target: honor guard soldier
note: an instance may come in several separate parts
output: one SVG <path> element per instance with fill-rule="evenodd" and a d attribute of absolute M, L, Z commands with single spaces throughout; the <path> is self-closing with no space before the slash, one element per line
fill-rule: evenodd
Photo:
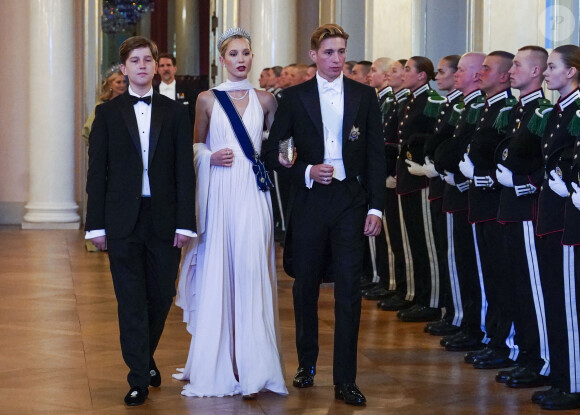
<path fill-rule="evenodd" d="M 383 224 L 388 240 L 387 244 L 389 265 L 389 280 L 388 289 L 389 293 L 386 298 L 379 301 L 378 307 L 386 311 L 397 311 L 412 306 L 413 302 L 407 298 L 407 289 L 409 282 L 413 280 L 413 270 L 411 266 L 411 255 L 408 249 L 408 240 L 406 232 L 402 226 L 399 202 L 396 192 L 396 164 L 399 151 L 399 140 L 398 135 L 399 115 L 403 112 L 405 103 L 410 95 L 409 89 L 403 87 L 403 70 L 407 60 L 401 59 L 394 62 L 391 66 L 388 73 L 388 84 L 393 89 L 394 97 L 385 96 L 381 104 L 383 128 L 383 134 L 385 141 L 385 155 L 387 167 L 386 192 L 386 201 L 383 219 Z"/>
<path fill-rule="evenodd" d="M 455 313 L 450 284 L 447 259 L 448 246 L 447 241 L 447 221 L 446 216 L 442 209 L 444 188 L 446 184 L 443 178 L 436 170 L 433 162 L 435 150 L 440 143 L 451 137 L 456 126 L 449 122 L 455 105 L 460 103 L 463 97 L 462 92 L 454 88 L 454 75 L 457 70 L 457 66 L 461 57 L 457 55 L 450 55 L 442 58 L 437 65 L 436 81 L 440 91 L 450 91 L 447 95 L 439 101 L 438 110 L 438 117 L 433 134 L 425 142 L 424 148 L 425 162 L 423 167 L 425 175 L 429 180 L 429 197 L 434 230 L 435 242 L 438 257 L 440 274 L 440 303 L 445 309 L 445 314 L 439 321 L 427 323 L 424 330 L 429 333 L 439 335 L 446 335 L 458 331 L 458 327 L 452 325 Z M 435 99 L 430 97 L 429 100 L 432 105 L 438 103 Z M 453 328 L 450 332 L 449 327 Z"/>
<path fill-rule="evenodd" d="M 425 136 L 432 133 L 436 120 L 435 116 L 426 111 L 429 97 L 439 96 L 430 88 L 429 81 L 434 79 L 434 70 L 432 62 L 425 57 L 414 56 L 407 61 L 404 71 L 404 86 L 412 91 L 399 123 L 398 135 L 401 148 L 396 167 L 396 191 L 399 196 L 403 219 L 403 225 L 407 232 L 412 259 L 414 278 L 412 282 L 407 288 L 407 300 L 415 300 L 415 304 L 408 309 L 399 311 L 397 315 L 402 321 L 431 321 L 439 319 L 441 315 L 439 300 L 439 267 L 433 234 L 431 214 L 428 201 L 428 182 L 421 169 L 416 169 L 415 165 L 406 161 L 416 161 L 423 163 L 424 159 L 423 150 Z"/>
<path fill-rule="evenodd" d="M 548 57 L 547 68 L 544 74 L 548 89 L 558 91 L 561 96 L 551 111 L 544 111 L 539 129 L 543 129 L 542 142 L 542 161 L 544 165 L 544 179 L 540 188 L 538 203 L 538 216 L 536 232 L 540 237 L 537 244 L 538 260 L 545 304 L 550 363 L 550 378 L 551 390 L 535 392 L 531 399 L 545 409 L 572 409 L 580 407 L 580 369 L 578 321 L 576 280 L 574 273 L 574 244 L 578 243 L 578 229 L 575 224 L 577 218 L 576 213 L 567 212 L 574 209 L 569 196 L 570 167 L 578 152 L 574 148 L 580 129 L 578 114 L 580 107 L 580 94 L 578 87 L 580 68 L 580 47 L 573 45 L 563 45 L 554 49 Z M 516 373 L 507 379 L 506 384 L 525 375 L 532 376 L 536 386 L 548 383 L 548 377 L 527 372 L 522 374 Z"/>
<path fill-rule="evenodd" d="M 453 112 L 448 123 L 456 126 L 453 136 L 440 144 L 435 151 L 435 165 L 439 173 L 444 175 L 446 183 L 443 196 L 443 210 L 447 216 L 448 258 L 449 275 L 455 314 L 452 323 L 435 334 L 446 335 L 440 342 L 447 350 L 463 350 L 467 347 L 474 349 L 482 347 L 484 321 L 485 309 L 480 287 L 480 276 L 476 261 L 473 226 L 468 222 L 468 192 L 470 181 L 460 173 L 458 166 L 468 142 L 472 136 L 481 110 L 486 103 L 478 83 L 478 72 L 485 58 L 483 53 L 470 52 L 463 55 L 458 64 L 458 69 L 454 76 L 454 87 L 464 94 L 463 102 L 453 106 Z M 457 333 L 457 327 L 462 329 Z"/>
<path fill-rule="evenodd" d="M 549 371 L 549 362 L 544 303 L 537 260 L 534 222 L 537 210 L 537 195 L 542 179 L 542 174 L 534 174 L 542 168 L 541 155 L 541 137 L 529 129 L 536 117 L 535 112 L 551 107 L 550 101 L 545 99 L 541 87 L 548 54 L 545 49 L 537 46 L 526 46 L 518 50 L 509 73 L 512 87 L 520 90 L 520 98 L 517 106 L 504 112 L 509 115 L 506 138 L 496 147 L 495 156 L 497 181 L 501 184 L 500 199 L 497 221 L 503 225 L 503 244 L 500 248 L 510 256 L 506 264 L 505 284 L 499 294 L 503 333 L 498 332 L 496 337 L 506 339 L 507 346 L 495 347 L 493 342 L 474 357 L 474 367 L 484 369 L 513 366 L 516 359 L 519 367 L 526 367 L 534 373 L 546 375 Z"/>

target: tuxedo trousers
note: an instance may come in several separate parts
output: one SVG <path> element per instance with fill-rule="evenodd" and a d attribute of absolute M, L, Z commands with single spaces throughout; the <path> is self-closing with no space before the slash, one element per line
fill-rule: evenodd
<path fill-rule="evenodd" d="M 115 293 L 117 299 L 121 349 L 124 360 L 129 368 L 128 382 L 131 387 L 148 387 L 150 380 L 150 366 L 153 362 L 153 356 L 164 328 L 164 324 L 176 292 L 175 284 L 182 250 L 173 247 L 173 240 L 159 239 L 153 229 L 153 222 L 150 198 L 142 198 L 138 221 L 132 233 L 124 239 L 107 239 L 110 264 Z"/>
<path fill-rule="evenodd" d="M 513 321 L 516 336 L 513 340 L 517 346 L 517 349 L 513 349 L 508 335 L 508 345 L 512 350 L 509 357 L 513 360 L 517 359 L 519 363 L 543 375 L 549 375 L 549 365 L 548 344 L 544 298 L 540 276 L 536 244 L 539 238 L 535 236 L 535 227 L 532 221 L 506 222 L 503 227 L 503 251 L 507 253 L 509 257 L 507 264 L 507 289 L 500 292 L 501 302 L 506 308 L 507 317 Z"/>
<path fill-rule="evenodd" d="M 383 223 L 386 251 L 384 256 L 386 268 L 388 271 L 385 280 L 386 289 L 397 292 L 400 298 L 405 298 L 407 291 L 407 282 L 413 280 L 410 249 L 406 232 L 404 234 L 401 225 L 401 212 L 399 208 L 399 200 L 395 189 L 386 188 L 386 201 L 383 216 Z"/>
<path fill-rule="evenodd" d="M 400 199 L 404 226 L 408 239 L 412 259 L 413 277 L 412 284 L 407 286 L 407 300 L 414 301 L 420 305 L 435 308 L 439 308 L 439 291 L 440 287 L 438 258 L 435 244 L 430 206 L 428 198 L 428 189 L 426 188 L 407 194 L 399 195 Z"/>
<path fill-rule="evenodd" d="M 357 357 L 357 346 L 361 307 L 360 276 L 362 271 L 365 238 L 363 232 L 366 215 L 366 206 L 365 193 L 361 185 L 355 180 L 347 180 L 342 182 L 334 180 L 328 185 L 314 184 L 312 189 L 303 188 L 296 192 L 290 219 L 290 234 L 294 275 L 293 294 L 296 330 L 296 343 L 300 368 L 315 366 L 319 352 L 318 337 L 318 299 L 321 280 L 330 259 L 334 277 L 334 311 L 335 317 L 333 375 L 334 384 L 354 382 L 356 377 Z M 326 256 L 329 247 L 330 258 Z"/>
<path fill-rule="evenodd" d="M 550 381 L 552 386 L 566 392 L 576 393 L 580 392 L 580 339 L 578 321 L 578 304 L 576 300 L 580 294 L 578 290 L 578 279 L 577 275 L 580 270 L 579 252 L 577 247 L 564 245 L 561 244 L 562 232 L 556 232 L 540 237 L 537 244 L 541 278 L 545 304 L 550 362 Z"/>

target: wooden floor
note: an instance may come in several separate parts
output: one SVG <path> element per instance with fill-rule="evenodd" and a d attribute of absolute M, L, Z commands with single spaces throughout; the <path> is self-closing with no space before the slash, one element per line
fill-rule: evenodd
<path fill-rule="evenodd" d="M 171 378 L 174 369 L 185 364 L 190 339 L 180 318 L 180 310 L 173 307 L 155 358 L 164 378 L 161 388 L 151 388 L 147 404 L 137 408 L 124 407 L 123 398 L 128 389 L 125 379 L 127 370 L 122 361 L 119 344 L 115 302 L 106 253 L 86 253 L 81 231 L 23 231 L 15 227 L 0 227 L 0 414 L 218 414 L 353 414 L 360 411 L 365 414 L 546 414 L 530 401 L 532 390 L 513 390 L 494 382 L 495 371 L 476 370 L 462 362 L 463 353 L 445 352 L 439 345 L 439 338 L 423 333 L 423 323 L 401 323 L 393 313 L 378 310 L 374 302 L 364 301 L 360 335 L 358 384 L 368 400 L 366 408 L 351 407 L 333 399 L 332 378 L 332 347 L 333 305 L 331 288 L 324 286 L 320 301 L 321 350 L 314 387 L 299 391 L 291 386 L 291 380 L 297 365 L 291 295 L 292 280 L 280 271 L 279 280 L 280 317 L 283 339 L 283 349 L 289 396 L 283 397 L 268 393 L 259 394 L 257 401 L 242 401 L 241 397 L 213 398 L 187 398 L 180 395 L 182 383 Z"/>

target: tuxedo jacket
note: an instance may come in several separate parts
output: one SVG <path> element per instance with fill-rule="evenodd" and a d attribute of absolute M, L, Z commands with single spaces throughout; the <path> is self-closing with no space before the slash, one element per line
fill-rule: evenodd
<path fill-rule="evenodd" d="M 196 102 L 199 91 L 195 91 L 188 83 L 181 79 L 176 79 L 176 97 L 175 101 L 180 103 L 186 107 L 189 115 L 190 122 L 193 127 L 195 118 L 195 110 Z M 154 86 L 155 91 L 159 93 L 159 85 Z"/>
<path fill-rule="evenodd" d="M 126 238 L 133 230 L 138 219 L 142 195 L 142 177 L 143 171 L 142 152 L 135 113 L 127 92 L 118 97 L 97 107 L 94 121 L 89 139 L 89 166 L 86 189 L 88 196 L 87 204 L 86 231 L 105 229 L 108 238 Z M 186 107 L 154 91 L 152 101 L 149 146 L 148 172 L 151 194 L 151 204 L 154 231 L 161 239 L 172 239 L 176 229 L 186 229 L 195 231 L 195 174 L 193 164 L 192 131 Z"/>
<path fill-rule="evenodd" d="M 288 217 L 290 217 L 295 193 L 299 190 L 305 189 L 305 171 L 308 165 L 316 165 L 324 162 L 324 135 L 317 81 L 315 77 L 308 81 L 284 90 L 284 97 L 280 102 L 267 142 L 265 155 L 267 164 L 289 179 L 292 184 L 288 209 Z M 344 105 L 342 143 L 342 154 L 347 180 L 357 180 L 366 191 L 369 208 L 383 211 L 385 202 L 385 186 L 386 172 L 384 154 L 384 142 L 381 132 L 381 116 L 375 89 L 344 77 L 343 83 Z M 283 168 L 278 161 L 278 142 L 293 137 L 298 156 L 292 168 Z"/>

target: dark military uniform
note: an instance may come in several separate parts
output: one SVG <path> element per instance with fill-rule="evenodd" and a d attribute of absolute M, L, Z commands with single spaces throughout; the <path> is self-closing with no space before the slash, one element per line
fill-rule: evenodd
<path fill-rule="evenodd" d="M 440 175 L 429 179 L 429 196 L 436 248 L 439 262 L 440 282 L 440 305 L 446 309 L 443 319 L 436 323 L 429 323 L 424 329 L 432 334 L 449 334 L 457 330 L 452 324 L 455 317 L 455 305 L 453 299 L 449 274 L 447 258 L 448 251 L 447 220 L 446 214 L 443 210 L 443 196 L 446 183 Z M 431 161 L 436 160 L 434 156 L 436 149 L 441 142 L 451 137 L 456 126 L 450 119 L 454 111 L 453 107 L 461 102 L 463 98 L 461 91 L 453 89 L 445 98 L 444 103 L 440 106 L 438 117 L 433 135 L 426 140 L 424 148 L 424 153 Z"/>
<path fill-rule="evenodd" d="M 495 353 L 497 363 L 502 357 L 512 360 L 517 360 L 520 366 L 525 366 L 535 373 L 546 375 L 549 370 L 549 362 L 544 303 L 541 283 L 537 262 L 535 230 L 534 223 L 537 211 L 537 196 L 542 177 L 537 171 L 541 170 L 541 138 L 529 129 L 529 125 L 540 105 L 551 105 L 540 89 L 521 97 L 517 106 L 510 111 L 510 119 L 507 131 L 507 137 L 497 146 L 495 158 L 496 163 L 506 167 L 512 172 L 513 187 L 501 187 L 497 221 L 503 224 L 503 241 L 502 250 L 510 256 L 506 264 L 507 269 L 505 290 L 499 292 L 500 305 L 502 309 L 501 317 L 505 322 L 499 326 L 505 330 L 497 333 L 498 340 L 505 339 L 504 344 L 498 344 Z M 511 325 L 512 320 L 515 331 L 515 343 L 519 346 L 514 348 L 514 331 Z M 489 354 L 484 360 L 492 359 Z"/>
<path fill-rule="evenodd" d="M 414 278 L 413 269 L 411 265 L 412 260 L 406 232 L 402 226 L 401 214 L 398 197 L 394 188 L 386 188 L 386 200 L 383 223 L 387 240 L 387 253 L 389 274 L 388 291 L 396 291 L 395 296 L 379 301 L 379 307 L 384 310 L 396 311 L 409 306 L 413 297 L 407 298 L 408 287 L 412 285 Z M 387 167 L 387 177 L 396 177 L 396 164 L 399 150 L 398 126 L 400 115 L 411 92 L 407 89 L 403 89 L 395 93 L 394 98 L 385 97 L 381 104 L 381 108 L 383 124 L 383 134 L 385 141 L 385 155 Z"/>
<path fill-rule="evenodd" d="M 550 381 L 552 386 L 564 392 L 579 392 L 580 368 L 579 355 L 577 309 L 576 298 L 578 294 L 575 284 L 575 278 L 572 272 L 574 261 L 574 246 L 561 244 L 565 224 L 571 228 L 566 230 L 565 243 L 577 243 L 578 228 L 573 229 L 576 214 L 567 214 L 568 209 L 576 209 L 569 205 L 569 198 L 560 197 L 549 187 L 550 173 L 554 169 L 566 182 L 570 182 L 570 170 L 576 137 L 570 133 L 569 126 L 577 117 L 576 113 L 580 108 L 580 92 L 576 90 L 560 99 L 551 112 L 545 114 L 547 121 L 542 140 L 542 152 L 544 167 L 544 178 L 539 195 L 538 208 L 537 234 L 540 238 L 537 245 L 539 265 L 545 304 L 551 370 Z M 578 154 L 576 150 L 574 157 Z"/>
<path fill-rule="evenodd" d="M 413 321 L 413 318 L 405 318 L 404 313 L 423 314 L 430 311 L 432 315 L 430 319 L 438 318 L 439 308 L 439 266 L 433 232 L 431 215 L 428 197 L 428 179 L 424 176 L 415 176 L 410 173 L 404 160 L 410 160 L 420 164 L 424 162 L 423 148 L 424 142 L 420 141 L 421 136 L 425 138 L 433 132 L 436 119 L 424 114 L 431 90 L 427 83 L 420 87 L 413 91 L 399 121 L 399 128 L 398 132 L 401 149 L 396 165 L 396 173 L 397 181 L 396 188 L 402 210 L 403 226 L 407 233 L 411 253 L 414 276 L 412 283 L 407 288 L 407 300 L 415 300 L 416 304 L 407 311 L 399 311 L 399 316 L 402 320 Z"/>
<path fill-rule="evenodd" d="M 461 332 L 454 336 L 443 338 L 441 344 L 450 350 L 464 350 L 477 348 L 483 337 L 485 309 L 485 303 L 482 298 L 481 277 L 476 260 L 474 238 L 474 226 L 468 222 L 468 198 L 469 180 L 463 176 L 459 170 L 458 165 L 473 134 L 479 115 L 485 105 L 482 90 L 476 90 L 465 96 L 462 103 L 454 106 L 454 111 L 449 122 L 456 125 L 453 136 L 439 145 L 435 152 L 435 165 L 440 174 L 449 173 L 454 175 L 454 184 L 445 183 L 442 207 L 447 216 L 448 262 L 450 283 L 455 312 L 452 324 L 461 328 Z"/>

